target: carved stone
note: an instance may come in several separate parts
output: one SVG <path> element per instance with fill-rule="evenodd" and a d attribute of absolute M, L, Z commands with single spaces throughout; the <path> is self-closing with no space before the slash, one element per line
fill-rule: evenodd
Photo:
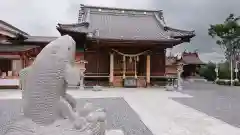
<path fill-rule="evenodd" d="M 66 93 L 67 85 L 78 85 L 80 80 L 80 71 L 74 65 L 76 45 L 74 40 L 69 35 L 65 35 L 48 44 L 40 53 L 30 67 L 23 69 L 20 73 L 20 79 L 23 98 L 22 97 L 23 105 L 23 111 L 21 116 L 9 126 L 7 126 L 6 135 L 51 135 L 55 134 L 68 135 L 104 135 L 106 126 L 106 113 L 104 109 L 95 108 L 92 104 L 86 104 L 82 109 L 77 109 L 77 103 L 73 97 Z"/>

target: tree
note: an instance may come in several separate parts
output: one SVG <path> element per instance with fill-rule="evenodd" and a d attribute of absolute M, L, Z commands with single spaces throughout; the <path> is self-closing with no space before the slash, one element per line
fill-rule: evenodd
<path fill-rule="evenodd" d="M 223 24 L 220 24 L 210 25 L 210 27 L 208 30 L 208 34 L 213 38 L 217 38 L 216 43 L 225 49 L 225 55 L 227 60 L 230 60 L 231 55 L 235 55 L 240 48 L 239 44 L 240 42 L 240 24 L 239 26 L 240 17 L 235 17 L 235 15 L 234 14 L 230 14 L 226 19 Z"/>
<path fill-rule="evenodd" d="M 208 64 L 201 66 L 200 70 L 199 71 L 200 76 L 201 76 L 208 80 L 209 81 L 214 81 L 216 78 L 215 67 L 217 66 L 213 63 L 209 62 Z"/>
<path fill-rule="evenodd" d="M 225 19 L 224 23 L 220 24 L 210 25 L 210 27 L 208 30 L 208 34 L 213 38 L 217 38 L 216 43 L 222 47 L 225 51 L 225 56 L 228 61 L 230 61 L 231 65 L 231 71 L 232 71 L 232 61 L 237 59 L 238 55 L 239 57 L 240 49 L 240 27 L 239 20 L 240 22 L 240 17 L 237 17 L 233 14 L 231 14 Z M 231 81 L 233 76 L 232 72 L 231 73 Z"/>

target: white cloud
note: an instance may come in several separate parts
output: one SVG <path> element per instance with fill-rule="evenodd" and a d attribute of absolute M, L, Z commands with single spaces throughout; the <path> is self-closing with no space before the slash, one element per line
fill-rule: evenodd
<path fill-rule="evenodd" d="M 152 3 L 147 0 L 135 1 L 124 0 L 120 2 L 117 0 L 60 0 L 0 0 L 0 18 L 5 21 L 23 30 L 32 35 L 36 35 L 55 36 L 60 35 L 56 29 L 57 23 L 77 23 L 78 11 L 81 4 L 93 5 L 98 6 L 117 7 L 126 8 L 148 8 L 150 3 Z"/>
<path fill-rule="evenodd" d="M 84 0 L 86 1 L 82 1 L 84 2 L 80 4 L 84 4 L 96 6 L 113 7 L 116 7 L 117 5 L 117 1 L 115 0 Z"/>
<path fill-rule="evenodd" d="M 225 58 L 224 54 L 219 53 L 215 52 L 211 52 L 213 53 L 200 53 L 199 56 L 202 61 L 206 63 L 211 62 L 218 63 L 225 60 Z"/>
<path fill-rule="evenodd" d="M 235 0 L 223 1 L 219 2 L 219 0 L 185 0 L 183 1 L 169 0 L 104 0 L 0 0 L 0 19 L 6 21 L 11 24 L 23 30 L 32 35 L 56 36 L 60 35 L 56 29 L 57 23 L 77 23 L 78 12 L 80 4 L 84 4 L 100 6 L 118 7 L 125 8 L 132 8 L 155 9 L 163 9 L 164 13 L 164 17 L 168 25 L 173 27 L 187 29 L 192 29 L 196 30 L 196 35 L 189 44 L 186 43 L 179 45 L 173 49 L 173 53 L 181 52 L 186 49 L 189 51 L 193 51 L 197 49 L 201 52 L 219 52 L 211 48 L 216 46 L 215 41 L 208 36 L 207 31 L 209 24 L 219 23 L 223 22 L 226 17 L 231 13 L 240 14 L 240 10 L 239 6 L 240 2 L 239 0 Z M 134 25 L 133 23 L 128 25 Z"/>

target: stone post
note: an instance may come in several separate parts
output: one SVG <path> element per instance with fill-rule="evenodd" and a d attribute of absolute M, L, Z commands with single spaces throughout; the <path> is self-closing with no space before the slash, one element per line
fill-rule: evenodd
<path fill-rule="evenodd" d="M 89 63 L 88 62 L 84 60 L 80 60 L 80 70 L 79 68 L 80 72 L 80 89 L 83 90 L 84 88 L 84 80 L 86 68 L 85 69 L 85 64 Z"/>
<path fill-rule="evenodd" d="M 230 67 L 230 69 L 231 73 L 230 71 L 231 79 L 231 81 L 230 79 L 231 83 L 231 86 L 233 86 L 233 57 L 231 53 Z"/>
<path fill-rule="evenodd" d="M 146 78 L 147 86 L 151 85 L 150 84 L 150 55 L 147 55 L 146 68 Z"/>
<path fill-rule="evenodd" d="M 177 84 L 178 88 L 178 90 L 182 90 L 182 80 L 181 75 L 183 71 L 183 63 L 179 63 L 177 66 L 178 76 Z"/>
<path fill-rule="evenodd" d="M 219 80 L 219 72 L 218 67 L 219 67 L 217 63 L 216 65 L 215 71 L 216 73 L 216 78 L 215 82 Z"/>
<path fill-rule="evenodd" d="M 235 81 L 239 81 L 238 78 L 238 71 L 239 73 L 238 68 L 238 63 L 240 62 L 236 61 L 235 70 Z"/>
<path fill-rule="evenodd" d="M 84 68 L 80 68 L 80 89 L 83 90 L 84 88 L 84 77 L 85 77 L 84 73 L 86 69 Z"/>

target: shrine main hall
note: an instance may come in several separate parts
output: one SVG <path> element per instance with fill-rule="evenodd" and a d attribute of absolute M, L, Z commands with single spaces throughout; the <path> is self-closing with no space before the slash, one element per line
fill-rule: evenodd
<path fill-rule="evenodd" d="M 84 82 L 86 86 L 92 85 L 111 86 L 117 87 L 130 86 L 141 87 L 152 86 L 161 81 L 161 79 L 166 77 L 166 49 L 171 48 L 185 42 L 189 42 L 195 35 L 194 31 L 181 30 L 168 26 L 164 20 L 163 14 L 162 10 L 127 9 L 120 8 L 102 7 L 91 6 L 85 5 L 81 5 L 78 16 L 78 22 L 71 24 L 58 24 L 57 29 L 61 35 L 70 35 L 76 42 L 77 49 L 76 56 L 76 61 L 83 60 L 88 62 L 85 65 L 85 78 Z M 14 44 L 26 45 L 29 44 L 38 46 L 42 48 L 51 41 L 48 38 L 41 38 L 41 43 L 36 36 L 31 43 L 27 43 L 29 35 L 25 38 L 21 38 L 11 39 Z M 43 39 L 47 39 L 44 43 Z"/>
<path fill-rule="evenodd" d="M 158 78 L 160 79 L 165 76 L 165 66 L 166 48 L 171 48 L 184 42 L 189 42 L 191 38 L 195 36 L 194 31 L 190 31 L 182 30 L 170 27 L 165 23 L 162 10 L 125 9 L 105 7 L 100 7 L 81 5 L 78 18 L 78 23 L 70 24 L 58 24 L 57 29 L 63 35 L 68 34 L 73 37 L 76 42 L 78 50 L 82 52 L 82 59 L 88 62 L 85 66 L 86 69 L 85 74 L 85 85 L 100 85 L 123 86 L 130 82 L 139 87 L 143 87 L 151 85 L 158 82 Z"/>

